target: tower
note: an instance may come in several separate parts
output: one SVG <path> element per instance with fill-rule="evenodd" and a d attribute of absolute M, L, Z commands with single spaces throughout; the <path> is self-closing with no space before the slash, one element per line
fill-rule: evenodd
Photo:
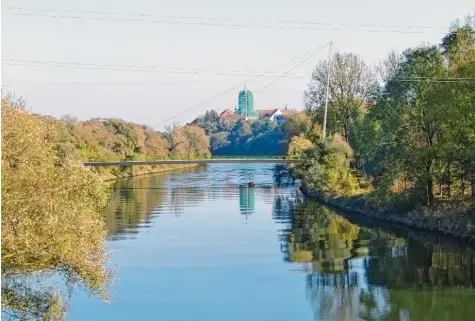
<path fill-rule="evenodd" d="M 257 119 L 258 115 L 254 108 L 254 104 L 253 93 L 247 89 L 246 85 L 243 90 L 239 93 L 238 100 L 238 108 L 236 112 L 236 114 L 245 116 L 246 119 Z"/>

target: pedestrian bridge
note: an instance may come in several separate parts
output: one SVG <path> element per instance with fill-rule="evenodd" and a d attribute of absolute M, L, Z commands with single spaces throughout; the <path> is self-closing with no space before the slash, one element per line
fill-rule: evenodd
<path fill-rule="evenodd" d="M 133 166 L 156 165 L 198 164 L 221 163 L 275 163 L 294 164 L 303 163 L 305 159 L 277 158 L 279 157 L 271 158 L 257 158 L 221 158 L 199 159 L 167 160 L 157 160 L 135 161 L 109 161 L 85 162 L 83 166 Z"/>

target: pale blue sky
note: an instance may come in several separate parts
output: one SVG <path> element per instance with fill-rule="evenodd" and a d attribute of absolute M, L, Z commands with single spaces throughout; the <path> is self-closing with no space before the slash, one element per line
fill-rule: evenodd
<path fill-rule="evenodd" d="M 340 51 L 350 51 L 360 55 L 371 65 L 384 58 L 391 49 L 401 50 L 424 42 L 438 43 L 451 22 L 474 11 L 475 7 L 470 0 L 411 0 L 389 1 L 363 0 L 359 1 L 273 0 L 248 1 L 191 0 L 81 1 L 48 0 L 38 1 L 3 0 L 2 5 L 2 60 L 70 62 L 84 64 L 151 66 L 161 69 L 172 68 L 219 70 L 233 72 L 243 70 L 260 73 L 328 42 L 331 37 Z M 142 72 L 2 65 L 2 87 L 24 96 L 35 112 L 57 116 L 68 114 L 84 119 L 96 117 L 116 117 L 161 128 L 164 120 L 253 77 L 214 75 L 201 75 L 143 71 Z M 140 20 L 174 20 L 163 16 L 231 18 L 236 21 L 214 21 L 215 23 L 254 24 L 242 20 L 291 21 L 304 21 L 334 23 L 330 28 L 342 28 L 330 32 L 325 25 L 292 25 L 316 28 L 312 30 L 272 28 L 253 28 L 81 19 L 44 17 L 40 15 L 75 15 L 55 12 L 14 10 L 7 7 L 150 15 L 154 18 L 134 17 Z M 260 109 L 285 107 L 303 108 L 302 94 L 308 79 L 283 78 L 255 97 L 255 106 Z M 233 108 L 237 101 L 238 89 L 176 118 L 182 124 L 211 108 L 221 111 L 225 108 Z M 310 77 L 313 65 L 328 54 L 324 49 L 292 72 Z M 404 32 L 371 32 L 354 30 L 394 30 L 394 28 L 345 26 L 341 24 L 401 25 Z M 262 78 L 248 83 L 248 88 L 256 92 L 270 83 L 274 78 Z M 133 16 L 109 16 L 114 19 L 131 20 Z M 408 29 L 407 26 L 426 26 L 432 29 Z M 293 65 L 279 69 L 279 73 L 284 72 Z M 27 13 L 32 15 L 12 15 L 12 13 Z M 424 33 L 406 33 L 412 30 Z M 182 18 L 178 21 L 192 21 Z"/>

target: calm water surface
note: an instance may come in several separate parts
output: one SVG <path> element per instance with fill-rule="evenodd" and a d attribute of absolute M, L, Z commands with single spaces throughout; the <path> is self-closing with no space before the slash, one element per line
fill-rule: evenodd
<path fill-rule="evenodd" d="M 398 231 L 350 217 L 346 217 L 315 203 L 305 201 L 296 187 L 287 182 L 285 172 L 273 165 L 247 165 L 213 164 L 199 169 L 120 181 L 112 185 L 110 207 L 105 211 L 109 232 L 108 245 L 112 253 L 111 263 L 117 272 L 117 280 L 111 289 L 113 300 L 110 305 L 76 292 L 72 299 L 68 319 L 75 320 L 252 321 L 369 320 L 427 321 L 442 320 L 475 320 L 475 255 L 470 246 L 418 232 Z M 252 190 L 244 186 L 251 180 L 257 184 Z"/>

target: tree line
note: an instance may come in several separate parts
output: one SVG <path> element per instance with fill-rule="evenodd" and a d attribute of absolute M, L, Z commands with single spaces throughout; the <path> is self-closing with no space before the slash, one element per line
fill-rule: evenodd
<path fill-rule="evenodd" d="M 1 118 L 2 150 L 1 210 L 2 216 L 1 273 L 2 317 L 25 320 L 64 320 L 67 307 L 66 301 L 72 289 L 79 286 L 104 299 L 108 299 L 107 288 L 113 278 L 111 271 L 106 268 L 107 254 L 104 244 L 107 233 L 103 212 L 107 202 L 107 192 L 103 183 L 103 178 L 135 175 L 127 168 L 100 169 L 98 174 L 82 165 L 83 161 L 132 159 L 183 158 L 209 157 L 209 138 L 202 129 L 196 126 L 170 126 L 163 132 L 158 132 L 149 127 L 115 119 L 95 119 L 87 121 L 79 121 L 68 117 L 57 119 L 31 113 L 24 102 L 10 94 L 2 94 Z M 67 286 L 62 290 L 47 282 L 53 276 L 59 276 Z M 151 167 L 143 171 L 156 171 L 160 169 Z"/>
<path fill-rule="evenodd" d="M 89 161 L 149 160 L 166 159 L 181 159 L 206 158 L 210 156 L 209 138 L 201 128 L 192 125 L 184 126 L 173 125 L 165 127 L 164 132 L 159 132 L 148 126 L 136 124 L 119 119 L 93 119 L 86 121 L 81 121 L 67 116 L 59 119 L 37 115 L 55 129 L 55 147 L 60 157 Z M 106 177 L 122 177 L 151 172 L 156 172 L 167 167 L 162 165 L 150 166 L 99 168 L 93 169 Z"/>
<path fill-rule="evenodd" d="M 275 121 L 265 120 L 250 120 L 246 121 L 241 119 L 234 122 L 220 122 L 218 114 L 215 110 L 211 110 L 193 120 L 190 124 L 202 128 L 210 138 L 210 145 L 211 153 L 216 156 L 223 155 L 285 155 L 288 147 L 287 140 L 287 134 L 280 129 Z"/>
<path fill-rule="evenodd" d="M 475 18 L 468 16 L 465 22 L 455 22 L 446 36 L 436 45 L 425 44 L 399 52 L 391 52 L 386 59 L 377 66 L 371 67 L 356 54 L 335 52 L 331 57 L 330 62 L 321 60 L 316 66 L 305 94 L 306 113 L 318 131 L 295 137 L 289 148 L 289 154 L 307 154 L 316 160 L 300 168 L 302 176 L 311 172 L 308 182 L 314 189 L 343 195 L 355 193 L 361 189 L 354 179 L 360 177 L 366 191 L 370 192 L 374 203 L 404 205 L 408 211 L 418 205 L 432 206 L 451 203 L 462 204 L 475 196 Z M 328 75 L 329 83 L 327 130 L 329 137 L 326 144 L 320 143 Z"/>

